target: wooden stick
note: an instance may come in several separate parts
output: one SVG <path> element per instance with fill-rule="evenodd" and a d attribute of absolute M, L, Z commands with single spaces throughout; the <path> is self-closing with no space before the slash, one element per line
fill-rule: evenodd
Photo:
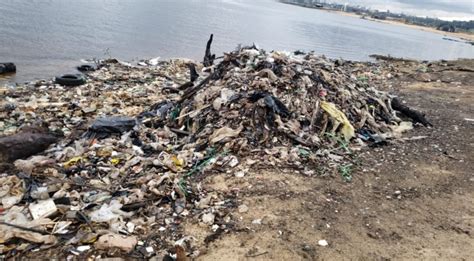
<path fill-rule="evenodd" d="M 187 65 L 190 71 L 190 81 L 193 82 L 198 79 L 199 75 L 196 70 L 195 65 L 192 63 L 188 63 Z"/>
<path fill-rule="evenodd" d="M 187 131 L 185 131 L 178 129 L 174 128 L 170 128 L 171 131 L 176 133 L 185 135 L 189 136 L 193 134 L 192 133 Z"/>
<path fill-rule="evenodd" d="M 401 101 L 397 98 L 393 98 L 391 102 L 391 105 L 393 109 L 400 112 L 414 121 L 414 123 L 418 123 L 417 122 L 422 124 L 426 127 L 428 126 L 433 127 L 433 126 L 425 117 L 425 115 L 420 112 L 410 108 L 407 106 L 403 105 Z"/>
<path fill-rule="evenodd" d="M 23 230 L 31 232 L 39 233 L 40 234 L 45 235 L 50 234 L 47 232 L 32 228 L 30 228 L 23 226 L 6 222 L 0 221 L 0 224 L 12 227 Z"/>
<path fill-rule="evenodd" d="M 213 73 L 208 76 L 202 81 L 197 85 L 189 89 L 188 90 L 186 93 L 184 93 L 179 101 L 179 103 L 181 103 L 186 100 L 192 96 L 205 86 L 211 79 L 215 73 Z"/>
<path fill-rule="evenodd" d="M 206 49 L 203 64 L 206 67 L 212 66 L 215 58 L 215 55 L 212 55 L 211 52 L 211 47 L 213 39 L 213 34 L 211 34 L 206 46 Z"/>
<path fill-rule="evenodd" d="M 264 252 L 251 255 L 246 255 L 246 257 L 255 257 L 267 254 L 270 253 L 268 251 L 264 251 Z"/>

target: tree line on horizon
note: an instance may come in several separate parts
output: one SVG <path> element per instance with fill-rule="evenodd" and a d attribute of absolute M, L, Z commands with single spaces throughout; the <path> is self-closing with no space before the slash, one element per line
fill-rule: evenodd
<path fill-rule="evenodd" d="M 280 2 L 299 5 L 301 6 L 313 8 L 322 8 L 341 11 L 358 14 L 364 17 L 370 17 L 374 19 L 385 20 L 396 20 L 410 24 L 431 27 L 442 31 L 451 32 L 463 32 L 474 33 L 474 20 L 466 21 L 456 21 L 458 20 L 450 21 L 442 20 L 438 18 L 422 17 L 397 13 L 393 13 L 388 10 L 386 11 L 373 10 L 369 8 L 361 6 L 356 6 L 333 3 L 327 3 L 316 0 L 280 0 Z"/>

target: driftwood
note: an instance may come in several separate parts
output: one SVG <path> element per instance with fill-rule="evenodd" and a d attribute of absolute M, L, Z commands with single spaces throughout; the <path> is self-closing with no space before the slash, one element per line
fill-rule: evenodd
<path fill-rule="evenodd" d="M 188 63 L 187 65 L 190 71 L 190 82 L 194 82 L 198 79 L 199 75 L 196 70 L 195 65 L 192 63 Z"/>
<path fill-rule="evenodd" d="M 18 133 L 10 136 L 0 137 L 0 162 L 12 162 L 18 159 L 24 159 L 44 151 L 52 144 L 57 142 L 59 138 L 58 135 L 53 134 L 49 132 L 46 126 L 32 126 L 22 130 Z"/>
<path fill-rule="evenodd" d="M 167 91 L 167 92 L 172 93 L 179 93 L 180 89 L 179 89 L 172 87 L 163 87 L 162 90 L 163 93 Z M 180 88 L 185 85 L 183 83 L 183 85 L 178 88 Z"/>
<path fill-rule="evenodd" d="M 182 91 L 194 86 L 194 82 L 199 78 L 199 74 L 197 72 L 194 64 L 192 63 L 188 63 L 187 65 L 190 71 L 190 81 L 187 82 L 183 84 L 176 89 L 172 90 L 173 92 L 177 93 L 181 90 Z M 164 87 L 163 91 L 165 89 Z"/>
<path fill-rule="evenodd" d="M 297 143 L 310 148 L 315 147 L 315 144 L 313 144 L 304 140 L 296 135 L 292 134 L 293 133 L 281 132 L 284 134 L 289 138 L 296 142 Z"/>
<path fill-rule="evenodd" d="M 186 100 L 192 96 L 205 86 L 211 79 L 214 74 L 214 73 L 208 76 L 197 85 L 191 88 L 190 88 L 184 93 L 179 101 L 179 103 L 181 103 Z"/>
<path fill-rule="evenodd" d="M 194 83 L 190 81 L 188 82 L 187 82 L 183 84 L 176 89 L 180 90 L 185 90 L 189 88 L 194 86 Z"/>
<path fill-rule="evenodd" d="M 6 222 L 2 221 L 0 221 L 0 225 L 10 226 L 11 227 L 19 229 L 26 231 L 42 234 L 40 235 L 46 235 L 50 234 L 48 232 L 37 229 L 32 228 L 16 224 Z"/>
<path fill-rule="evenodd" d="M 164 91 L 169 91 L 173 93 L 179 93 L 179 91 L 182 91 L 194 86 L 194 82 L 199 78 L 199 74 L 197 72 L 194 64 L 190 63 L 187 64 L 187 65 L 190 71 L 190 81 L 187 82 L 183 84 L 176 88 L 170 87 L 165 87 L 161 90 Z"/>
<path fill-rule="evenodd" d="M 216 67 L 213 73 L 210 74 L 198 84 L 197 85 L 187 89 L 179 101 L 179 103 L 181 103 L 188 99 L 195 94 L 200 90 L 206 86 L 210 81 L 211 80 L 216 80 L 221 78 L 225 75 L 227 68 L 227 67 L 230 62 L 231 61 L 221 61 Z"/>
<path fill-rule="evenodd" d="M 418 111 L 412 109 L 407 106 L 403 105 L 398 98 L 393 98 L 391 102 L 391 105 L 393 109 L 400 112 L 407 117 L 408 117 L 413 120 L 414 123 L 420 123 L 424 125 L 425 127 L 428 126 L 433 126 L 425 117 L 425 115 Z"/>
<path fill-rule="evenodd" d="M 180 87 L 177 89 L 186 89 L 180 100 L 177 102 L 180 104 L 191 97 L 195 94 L 200 90 L 205 87 L 210 80 L 215 80 L 220 78 L 225 74 L 226 68 L 230 61 L 223 61 L 218 64 L 214 70 L 214 72 L 210 74 L 198 84 L 189 88 L 184 88 Z M 210 50 L 213 38 L 213 34 L 211 34 L 210 38 L 207 43 L 206 47 L 206 51 L 203 64 L 207 67 L 213 65 L 215 58 L 215 54 L 211 54 Z M 198 76 L 195 70 L 194 66 L 190 67 L 192 80 L 193 78 L 193 69 L 196 74 L 194 77 L 196 80 Z"/>
<path fill-rule="evenodd" d="M 211 47 L 213 39 L 213 34 L 211 34 L 206 46 L 206 49 L 203 64 L 206 67 L 212 66 L 216 57 L 215 54 L 211 54 Z"/>

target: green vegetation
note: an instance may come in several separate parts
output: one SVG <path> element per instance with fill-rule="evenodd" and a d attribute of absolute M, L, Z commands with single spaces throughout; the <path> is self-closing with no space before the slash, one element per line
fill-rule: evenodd
<path fill-rule="evenodd" d="M 353 181 L 352 180 L 352 165 L 350 164 L 345 164 L 347 165 L 343 165 L 339 166 L 339 172 L 344 180 L 344 181 L 349 182 Z"/>

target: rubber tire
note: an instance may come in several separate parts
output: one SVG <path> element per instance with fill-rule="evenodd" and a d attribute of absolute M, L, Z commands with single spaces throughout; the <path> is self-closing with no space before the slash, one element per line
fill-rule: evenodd
<path fill-rule="evenodd" d="M 66 74 L 55 78 L 55 83 L 65 86 L 79 86 L 85 84 L 86 82 L 85 78 L 81 75 L 73 74 Z"/>
<path fill-rule="evenodd" d="M 15 73 L 16 71 L 16 67 L 14 63 L 0 63 L 0 74 L 5 73 Z"/>
<path fill-rule="evenodd" d="M 78 66 L 77 69 L 78 70 L 81 72 L 86 72 L 95 71 L 96 69 L 95 67 L 91 65 L 86 64 L 84 65 Z"/>

